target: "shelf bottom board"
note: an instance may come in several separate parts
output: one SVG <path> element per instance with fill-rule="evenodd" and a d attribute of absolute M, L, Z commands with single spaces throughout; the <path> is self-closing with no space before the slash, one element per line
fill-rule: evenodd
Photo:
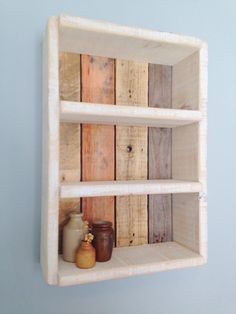
<path fill-rule="evenodd" d="M 166 243 L 150 244 L 139 246 L 116 248 L 114 248 L 112 258 L 110 261 L 102 263 L 97 262 L 94 268 L 84 270 L 76 267 L 74 263 L 69 263 L 64 261 L 60 255 L 59 257 L 58 286 L 65 286 L 88 283 L 112 279 L 122 278 L 127 277 L 144 274 L 180 268 L 197 266 L 205 263 L 203 257 L 187 248 L 175 242 L 164 242 Z"/>

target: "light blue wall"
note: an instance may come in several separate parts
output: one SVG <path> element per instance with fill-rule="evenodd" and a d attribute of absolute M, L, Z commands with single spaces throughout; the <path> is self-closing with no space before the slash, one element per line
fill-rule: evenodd
<path fill-rule="evenodd" d="M 236 313 L 236 238 L 235 234 L 236 212 L 236 194 L 235 190 L 236 158 L 235 138 L 236 130 L 236 104 L 235 100 L 236 80 L 236 2 L 228 0 L 145 0 L 141 1 L 121 0 L 117 1 L 107 0 L 96 1 L 86 0 L 42 0 L 38 1 L 26 0 L 0 0 L 0 111 L 1 174 L 0 263 L 0 314 L 77 314 L 133 313 L 184 314 Z M 123 280 L 111 281 L 102 283 L 64 288 L 47 286 L 43 281 L 39 263 L 41 140 L 41 43 L 47 16 L 56 15 L 63 12 L 80 16 L 109 20 L 120 23 L 192 35 L 205 39 L 209 44 L 209 156 L 208 160 L 209 178 L 209 265 L 199 268 L 182 270 Z"/>

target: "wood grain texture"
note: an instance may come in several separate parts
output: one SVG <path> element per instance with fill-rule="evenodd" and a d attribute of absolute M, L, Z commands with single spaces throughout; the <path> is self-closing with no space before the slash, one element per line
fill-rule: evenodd
<path fill-rule="evenodd" d="M 80 141 L 80 124 L 76 123 L 66 123 L 62 122 L 60 125 L 60 182 L 71 182 L 80 181 L 81 174 Z M 59 59 L 60 100 L 76 101 L 80 101 L 80 55 L 78 54 L 61 52 L 59 58 Z M 62 252 L 62 233 L 64 225 L 68 222 L 68 217 L 70 212 L 75 210 L 80 212 L 80 199 L 66 199 L 60 200 L 59 221 L 59 252 Z"/>
<path fill-rule="evenodd" d="M 157 128 L 149 127 L 149 179 L 171 179 L 171 174 L 171 129 L 167 128 Z M 149 218 L 149 243 L 172 241 L 172 208 L 171 195 L 149 195 L 149 206 L 148 210 Z M 172 68 L 168 66 L 149 64 L 149 107 L 164 108 L 171 108 L 172 96 Z"/>
<path fill-rule="evenodd" d="M 102 125 L 96 125 L 82 124 L 82 181 L 89 181 L 114 180 L 114 126 Z M 87 102 L 99 102 L 105 104 L 114 104 L 114 60 L 100 57 L 94 57 L 86 55 L 82 55 L 82 101 Z M 102 197 L 98 198 L 82 198 L 82 210 L 84 214 L 84 218 L 90 222 L 98 219 L 109 220 L 114 224 L 114 197 Z"/>
<path fill-rule="evenodd" d="M 116 180 L 147 179 L 147 127 L 123 127 L 117 126 L 116 131 Z M 139 196 L 121 196 L 116 198 L 116 243 L 118 247 L 137 245 L 147 243 L 147 196 Z M 148 106 L 148 64 L 121 60 L 117 60 L 116 65 L 116 101 L 117 105 L 125 105 Z"/>

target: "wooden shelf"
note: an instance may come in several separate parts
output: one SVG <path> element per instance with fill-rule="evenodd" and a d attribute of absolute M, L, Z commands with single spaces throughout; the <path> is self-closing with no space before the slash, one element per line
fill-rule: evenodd
<path fill-rule="evenodd" d="M 116 25 L 109 23 L 62 15 L 49 18 L 44 43 L 43 113 L 42 204 L 41 247 L 41 263 L 46 283 L 56 285 L 72 285 L 199 265 L 207 262 L 207 164 L 206 160 L 207 134 L 207 73 L 208 59 L 207 44 L 199 39 L 168 33 Z M 62 251 L 63 229 L 69 214 L 75 208 L 83 213 L 85 219 L 91 223 L 95 218 L 112 221 L 116 237 L 116 246 L 111 261 L 97 264 L 93 269 L 83 270 L 76 268 L 75 264 L 64 262 L 60 256 Z M 130 198 L 123 195 L 136 195 Z"/>
<path fill-rule="evenodd" d="M 200 111 L 192 110 L 171 109 L 155 108 L 147 107 L 129 106 L 109 105 L 80 102 L 65 101 L 61 101 L 61 121 L 66 122 L 74 122 L 95 124 L 128 125 L 162 127 L 166 127 L 170 128 L 189 124 L 200 121 L 202 115 Z"/>
<path fill-rule="evenodd" d="M 105 263 L 101 263 L 97 262 L 94 268 L 85 270 L 77 268 L 74 263 L 65 262 L 60 256 L 59 258 L 58 281 L 58 285 L 63 286 L 73 285 L 120 278 L 138 275 L 142 275 L 160 271 L 186 267 L 191 267 L 201 265 L 205 263 L 205 261 L 203 257 L 189 249 L 175 242 L 164 242 L 166 243 L 153 244 L 138 246 L 118 248 L 115 248 L 111 260 Z"/>
<path fill-rule="evenodd" d="M 91 197 L 99 196 L 126 195 L 165 194 L 174 193 L 195 193 L 201 191 L 201 185 L 199 182 L 195 182 L 175 180 L 130 180 L 128 181 L 105 181 L 89 182 L 67 183 L 61 184 L 60 195 L 61 198 L 68 198 Z"/>

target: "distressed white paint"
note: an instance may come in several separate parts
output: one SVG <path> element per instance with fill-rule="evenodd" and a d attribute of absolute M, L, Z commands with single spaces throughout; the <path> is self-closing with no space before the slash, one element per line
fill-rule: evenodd
<path fill-rule="evenodd" d="M 101 21 L 97 21 L 64 15 L 60 16 L 60 50 L 67 51 L 114 58 L 169 65 L 173 65 L 186 58 L 195 52 L 202 46 L 203 42 L 196 38 L 169 33 L 117 25 L 112 23 Z"/>
<path fill-rule="evenodd" d="M 93 123 L 100 124 L 125 125 L 131 126 L 133 125 L 142 126 L 165 127 L 173 127 L 190 124 L 201 120 L 201 112 L 193 110 L 181 110 L 135 106 L 124 106 L 100 104 L 77 102 L 65 101 L 61 101 L 61 120 L 65 122 Z"/>
<path fill-rule="evenodd" d="M 99 181 L 91 182 L 65 183 L 61 185 L 61 190 L 60 194 L 61 198 L 89 197 L 101 196 L 124 195 L 136 195 L 157 194 L 180 193 L 190 193 L 201 192 L 201 184 L 198 182 L 175 180 L 129 180 L 127 181 Z"/>

